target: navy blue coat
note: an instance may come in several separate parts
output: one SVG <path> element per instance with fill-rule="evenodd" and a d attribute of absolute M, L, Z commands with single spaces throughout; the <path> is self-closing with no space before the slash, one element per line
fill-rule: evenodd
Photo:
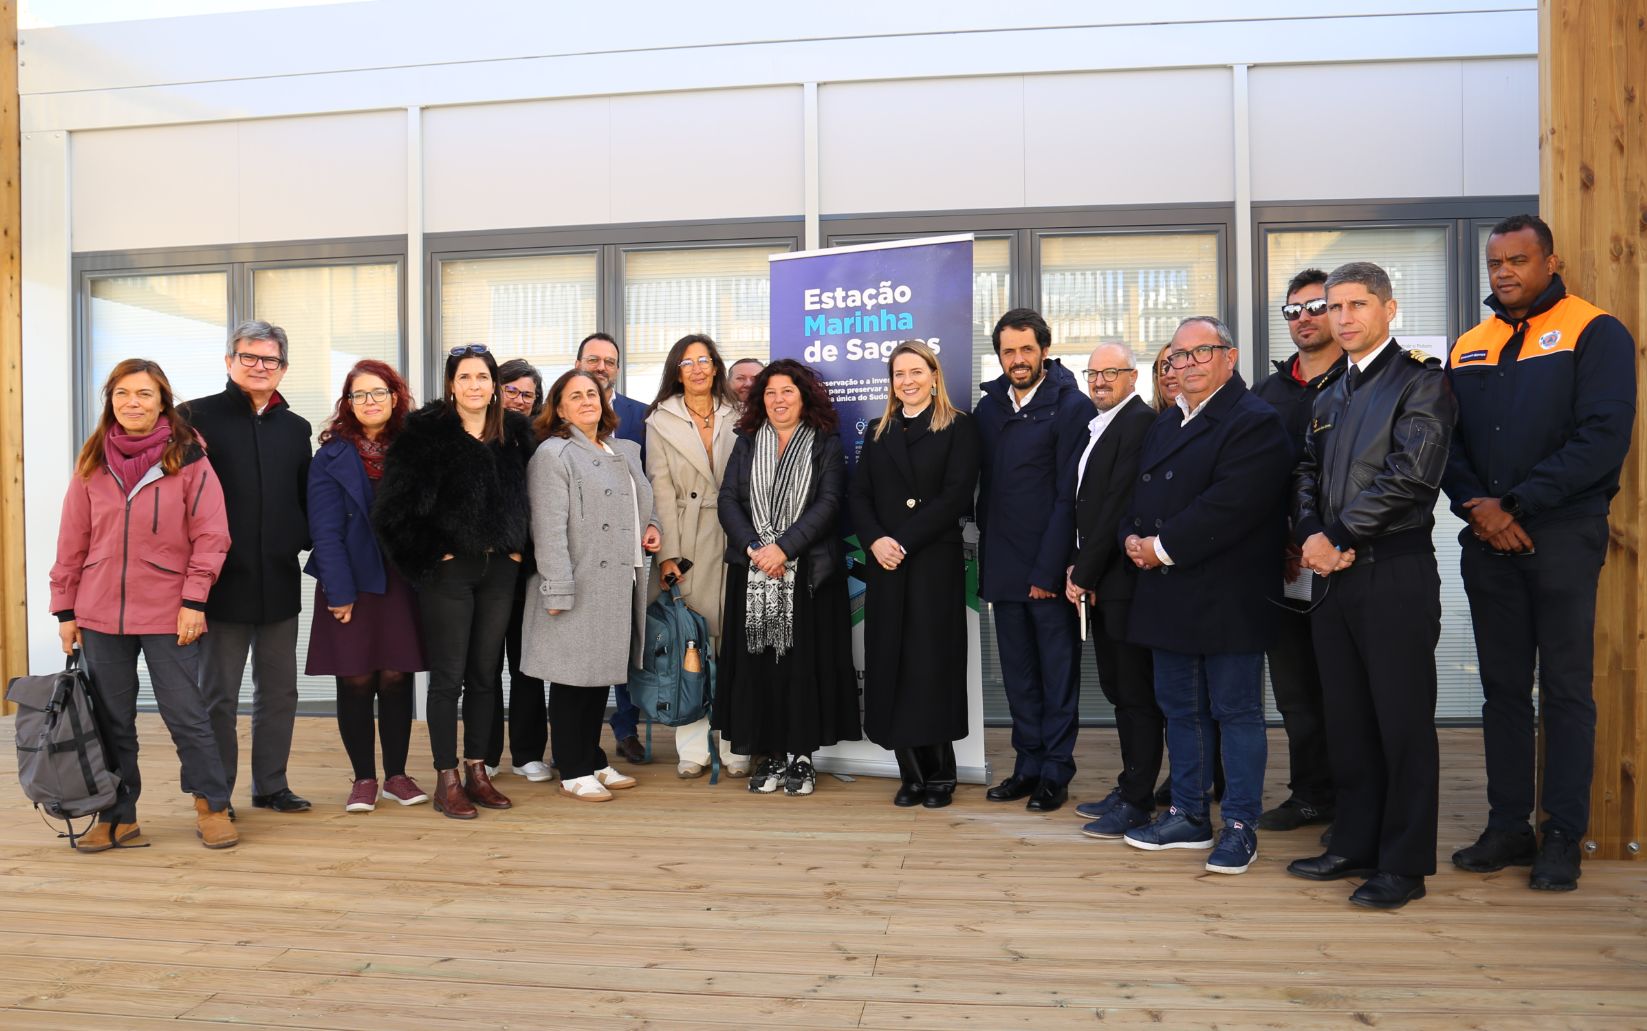
<path fill-rule="evenodd" d="M 980 534 L 980 598 L 986 601 L 1028 601 L 1032 584 L 1061 597 L 1074 546 L 1075 466 L 1088 439 L 1087 425 L 1096 412 L 1094 404 L 1057 359 L 1048 360 L 1044 380 L 1023 411 L 1014 413 L 1006 375 L 984 384 L 974 415 L 981 442 L 981 488 L 976 511 Z"/>
<path fill-rule="evenodd" d="M 1186 427 L 1181 410 L 1174 405 L 1158 416 L 1144 440 L 1132 503 L 1118 530 L 1118 538 L 1157 536 L 1174 564 L 1140 572 L 1135 584 L 1128 639 L 1143 646 L 1192 655 L 1263 651 L 1272 643 L 1282 575 L 1286 503 L 1293 458 L 1292 443 L 1275 408 L 1249 391 L 1239 374 L 1234 374 Z"/>
<path fill-rule="evenodd" d="M 386 592 L 386 577 L 381 549 L 374 533 L 370 516 L 374 489 L 354 444 L 335 436 L 318 450 L 310 464 L 308 474 L 308 521 L 313 547 L 304 571 L 318 579 L 331 606 L 351 605 L 361 592 L 379 594 Z"/>
<path fill-rule="evenodd" d="M 643 466 L 645 458 L 647 405 L 614 391 L 611 398 L 611 403 L 618 420 L 618 425 L 613 434 L 619 438 L 633 441 L 640 447 Z"/>

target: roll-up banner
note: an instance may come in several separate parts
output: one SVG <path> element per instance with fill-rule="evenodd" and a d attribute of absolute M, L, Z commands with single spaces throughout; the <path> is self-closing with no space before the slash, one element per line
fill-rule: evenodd
<path fill-rule="evenodd" d="M 900 342 L 916 338 L 928 343 L 940 361 L 952 402 L 968 411 L 973 397 L 973 236 L 967 234 L 774 254 L 770 263 L 770 357 L 797 359 L 818 371 L 837 411 L 849 476 L 854 474 L 868 423 L 885 413 L 890 389 L 888 357 Z M 958 775 L 963 782 L 984 783 L 990 778 L 984 749 L 979 615 L 975 551 L 969 546 L 967 554 L 968 694 L 969 736 L 955 745 Z M 899 771 L 893 754 L 866 739 L 823 748 L 813 757 L 820 771 L 896 777 Z M 864 609 L 864 583 L 849 570 L 854 652 L 862 713 L 864 620 L 876 615 Z M 843 515 L 842 531 L 853 568 L 864 561 L 864 548 Z"/>

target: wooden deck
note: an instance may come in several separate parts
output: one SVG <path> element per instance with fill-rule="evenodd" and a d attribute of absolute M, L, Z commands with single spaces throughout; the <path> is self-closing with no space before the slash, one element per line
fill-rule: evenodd
<path fill-rule="evenodd" d="M 318 805 L 312 813 L 278 817 L 240 804 L 242 845 L 219 854 L 199 848 L 159 718 L 143 718 L 148 790 L 140 819 L 151 847 L 80 856 L 53 838 L 22 798 L 9 757 L 0 772 L 0 1028 L 141 1030 L 181 1024 L 340 1029 L 655 1028 L 1031 1028 L 1156 1025 L 1168 1028 L 1637 1028 L 1647 1026 L 1647 865 L 1588 862 L 1580 891 L 1561 897 L 1527 890 L 1524 869 L 1481 878 L 1452 870 L 1445 855 L 1472 839 L 1485 814 L 1478 730 L 1443 730 L 1442 868 L 1426 899 L 1394 914 L 1362 911 L 1345 903 L 1350 883 L 1314 885 L 1284 875 L 1287 860 L 1315 852 L 1316 830 L 1263 835 L 1255 868 L 1239 878 L 1204 873 L 1202 853 L 1150 853 L 1082 837 L 1072 811 L 1038 817 L 965 786 L 947 811 L 895 810 L 887 781 L 824 779 L 811 799 L 750 795 L 739 782 L 676 781 L 668 759 L 640 770 L 640 787 L 600 806 L 559 797 L 556 786 L 499 778 L 517 808 L 459 824 L 423 806 L 344 814 L 349 775 L 330 720 L 300 719 L 291 782 Z M 1113 730 L 1083 732 L 1078 797 L 1097 797 L 1114 771 Z M 1284 781 L 1285 745 L 1272 733 L 1270 801 Z M 413 773 L 429 767 L 422 726 L 414 729 Z M 998 766 L 1008 748 L 998 730 L 990 738 Z M 11 752 L 11 720 L 0 721 L 0 745 Z"/>

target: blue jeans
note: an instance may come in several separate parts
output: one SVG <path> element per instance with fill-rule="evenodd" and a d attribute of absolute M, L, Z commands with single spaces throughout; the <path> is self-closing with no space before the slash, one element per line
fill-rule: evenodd
<path fill-rule="evenodd" d="M 620 744 L 625 738 L 636 735 L 638 726 L 639 716 L 639 709 L 632 701 L 627 690 L 626 684 L 618 684 L 614 690 L 615 708 L 608 722 L 616 741 Z"/>
<path fill-rule="evenodd" d="M 1208 815 L 1212 777 L 1209 758 L 1215 721 L 1220 735 L 1226 785 L 1220 813 L 1226 822 L 1239 820 L 1254 826 L 1259 815 L 1267 752 L 1262 696 L 1263 652 L 1197 655 L 1153 650 L 1155 697 L 1166 719 L 1166 741 L 1170 759 L 1173 805 L 1188 815 L 1204 820 Z"/>

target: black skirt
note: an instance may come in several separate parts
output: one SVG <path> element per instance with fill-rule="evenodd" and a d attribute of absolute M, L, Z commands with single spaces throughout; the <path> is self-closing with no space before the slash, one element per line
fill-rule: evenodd
<path fill-rule="evenodd" d="M 808 589 L 805 561 L 801 561 L 796 576 L 794 606 L 794 641 L 781 659 L 769 648 L 754 656 L 746 651 L 745 601 L 748 567 L 728 565 L 722 635 L 711 724 L 741 754 L 810 754 L 818 748 L 861 737 L 858 680 L 852 660 L 850 614 L 844 571 L 828 578 L 814 592 Z"/>

